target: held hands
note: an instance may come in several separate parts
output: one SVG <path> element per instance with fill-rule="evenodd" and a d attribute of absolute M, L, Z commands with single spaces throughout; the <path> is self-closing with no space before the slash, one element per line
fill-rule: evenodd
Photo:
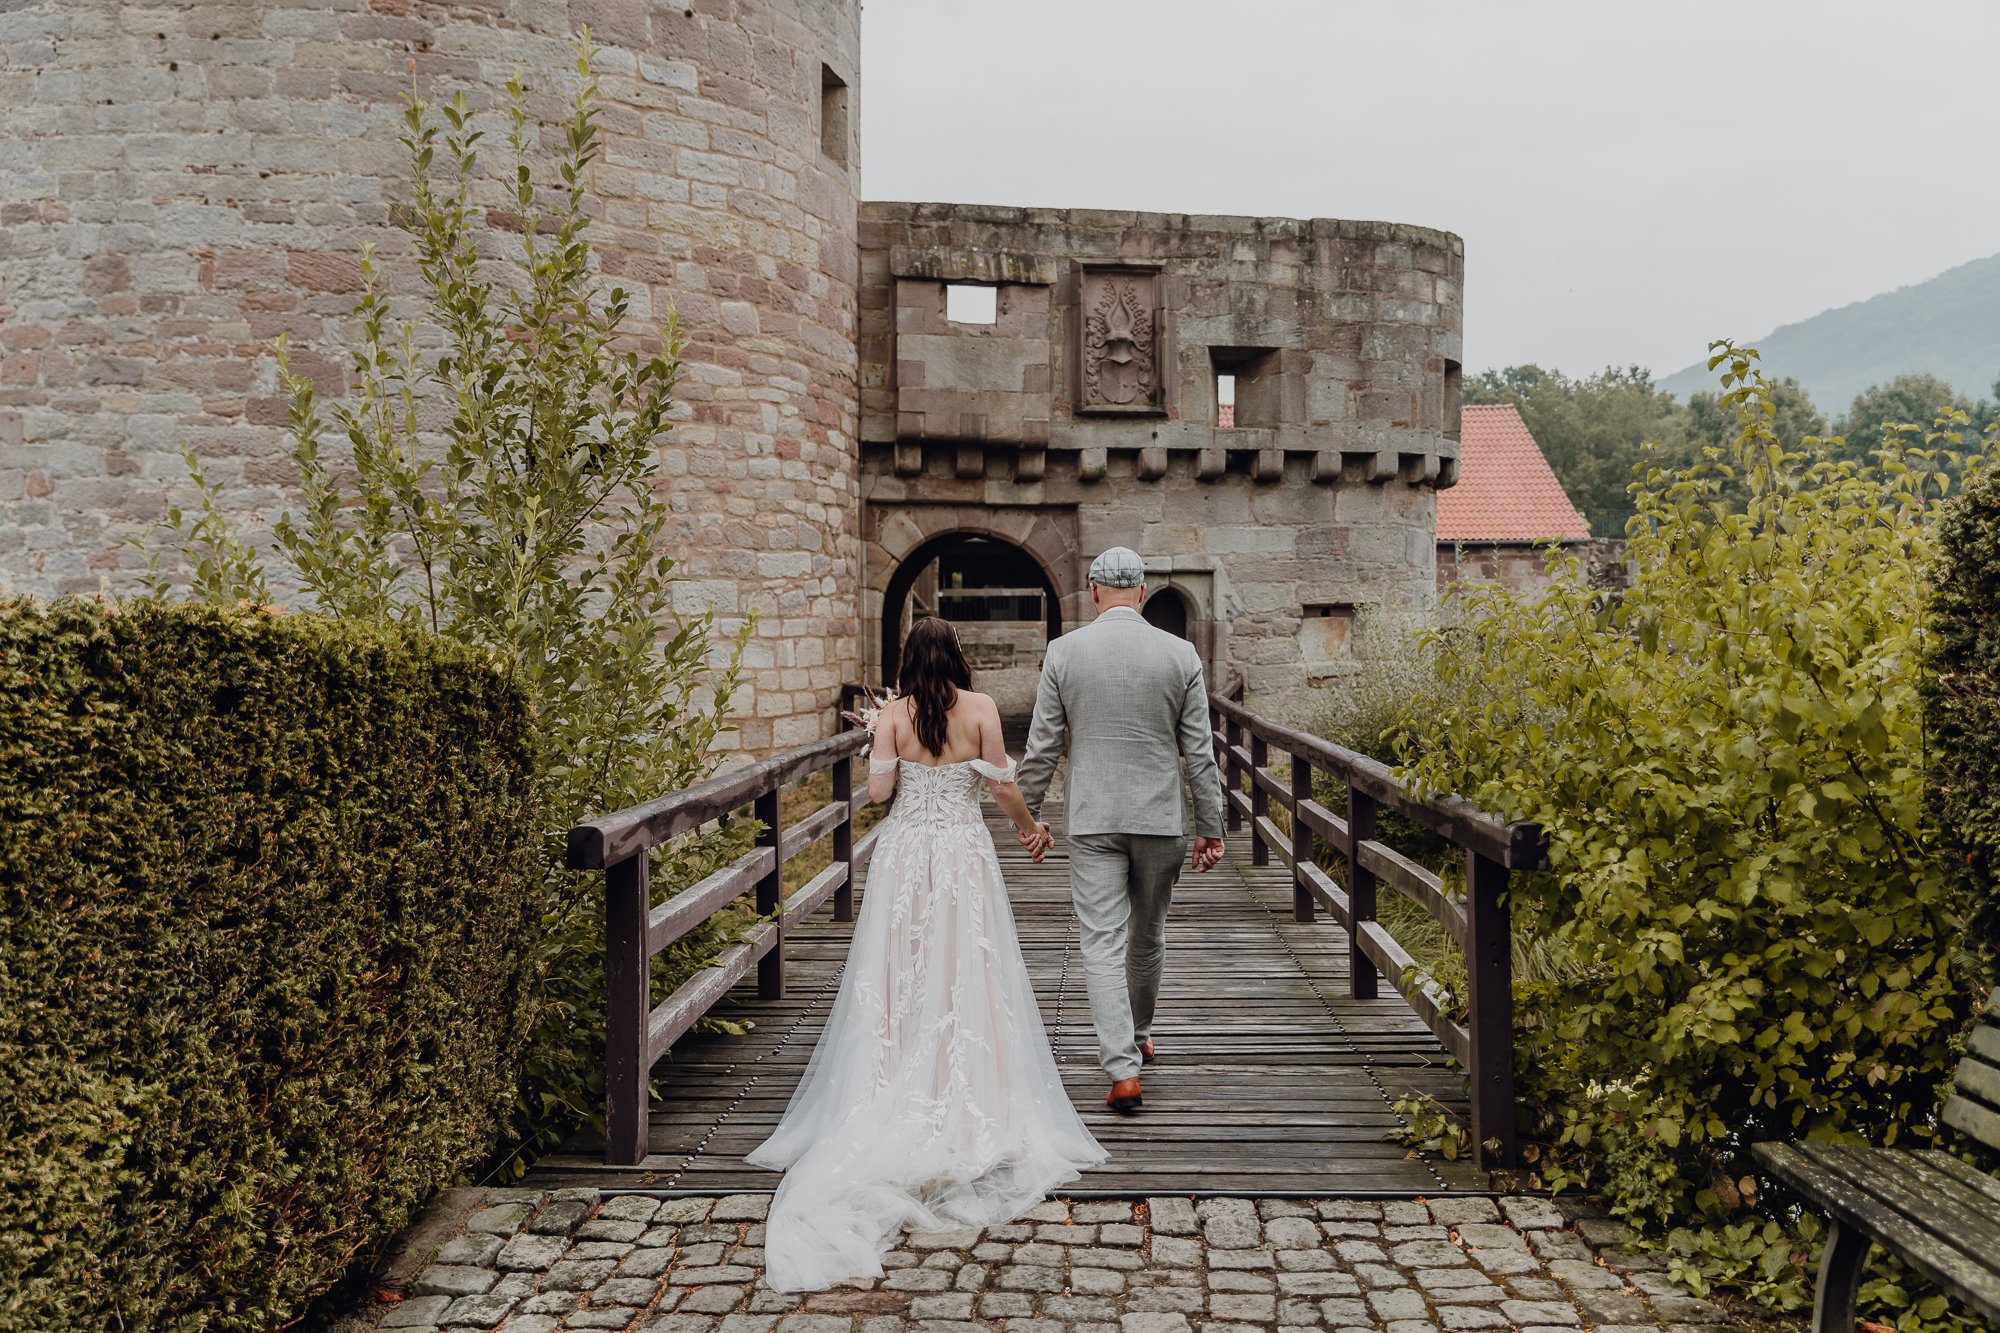
<path fill-rule="evenodd" d="M 1204 873 L 1213 868 L 1222 859 L 1225 849 L 1224 840 L 1220 838 L 1198 837 L 1194 840 L 1190 863 L 1192 870 L 1197 873 Z"/>
<path fill-rule="evenodd" d="M 1051 828 L 1047 823 L 1036 823 L 1030 827 L 1017 830 L 1017 838 L 1021 846 L 1029 851 L 1032 861 L 1039 864 L 1055 841 Z"/>

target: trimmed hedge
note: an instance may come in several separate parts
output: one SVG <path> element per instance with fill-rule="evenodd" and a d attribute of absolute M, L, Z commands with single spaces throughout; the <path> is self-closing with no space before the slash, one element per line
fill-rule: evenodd
<path fill-rule="evenodd" d="M 1928 691 L 1929 729 L 1938 754 L 1929 771 L 1940 824 L 1962 849 L 1971 906 L 1969 938 L 1987 953 L 1989 963 L 2000 957 L 2000 470 L 1988 467 L 1971 475 L 1964 490 L 1944 507 L 1938 528 L 1940 555 L 1932 601 L 1932 683 Z"/>
<path fill-rule="evenodd" d="M 292 1321 L 350 1265 L 405 1224 L 415 1206 L 489 1152 L 509 1099 L 530 1012 L 529 964 L 540 895 L 529 711 L 515 682 L 489 658 L 425 635 L 318 618 L 189 605 L 0 601 L 0 1326 L 269 1330 Z"/>

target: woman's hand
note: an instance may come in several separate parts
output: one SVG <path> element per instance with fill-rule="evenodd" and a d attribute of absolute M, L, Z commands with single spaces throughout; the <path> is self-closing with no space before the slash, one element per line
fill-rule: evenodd
<path fill-rule="evenodd" d="M 1017 826 L 1017 839 L 1022 847 L 1029 851 L 1032 861 L 1039 864 L 1054 843 L 1054 836 L 1049 825 L 1045 823 L 1033 823 L 1025 826 Z"/>

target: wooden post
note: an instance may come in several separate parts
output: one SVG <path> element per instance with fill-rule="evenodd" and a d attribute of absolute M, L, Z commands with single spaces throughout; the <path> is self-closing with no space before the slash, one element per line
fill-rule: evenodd
<path fill-rule="evenodd" d="M 853 807 L 852 803 L 853 761 L 851 757 L 837 763 L 832 770 L 833 799 L 845 805 L 845 812 L 833 830 L 832 843 L 834 863 L 846 865 L 848 872 L 845 882 L 834 892 L 834 919 L 838 922 L 852 922 L 854 918 L 853 897 L 855 870 L 853 859 Z"/>
<path fill-rule="evenodd" d="M 1488 1170 L 1515 1164 L 1514 1094 L 1510 911 L 1504 899 L 1510 874 L 1506 867 L 1468 850 L 1466 907 L 1469 937 L 1465 951 L 1468 975 L 1471 1121 L 1476 1166 Z"/>
<path fill-rule="evenodd" d="M 649 854 L 643 851 L 606 869 L 606 1127 L 605 1160 L 608 1165 L 639 1165 L 649 1149 L 647 1032 L 650 1009 L 650 964 L 646 937 L 649 908 Z"/>
<path fill-rule="evenodd" d="M 1294 859 L 1293 907 L 1295 922 L 1311 923 L 1315 916 L 1315 901 L 1303 868 L 1311 862 L 1313 837 L 1304 820 L 1301 811 L 1302 806 L 1311 801 L 1313 793 L 1313 769 L 1305 757 L 1295 754 L 1291 758 L 1291 782 L 1292 852 Z"/>
<path fill-rule="evenodd" d="M 1242 728 L 1239 722 L 1231 718 L 1226 725 L 1227 757 L 1225 772 L 1225 784 L 1230 794 L 1242 791 L 1243 773 L 1235 751 L 1242 745 Z M 1241 831 L 1243 824 L 1242 815 L 1234 799 L 1226 802 L 1227 830 L 1232 833 Z"/>
<path fill-rule="evenodd" d="M 757 838 L 758 846 L 768 846 L 773 850 L 774 862 L 769 872 L 758 882 L 755 893 L 755 906 L 758 913 L 771 918 L 773 926 L 779 933 L 771 949 L 758 963 L 758 997 L 765 1000 L 782 999 L 785 994 L 783 923 L 781 913 L 783 898 L 783 861 L 777 856 L 782 834 L 781 789 L 775 788 L 756 797 L 754 805 L 755 815 L 763 827 Z"/>
<path fill-rule="evenodd" d="M 1250 829 L 1253 866 L 1263 867 L 1269 864 L 1269 850 L 1263 840 L 1260 821 L 1268 815 L 1269 803 L 1268 794 L 1256 779 L 1268 765 L 1268 748 L 1266 742 L 1253 734 L 1251 741 L 1251 810 Z"/>
<path fill-rule="evenodd" d="M 1347 813 L 1348 836 L 1345 851 L 1348 867 L 1350 912 L 1349 941 L 1350 997 L 1357 1000 L 1377 999 L 1379 974 L 1373 962 L 1362 950 L 1360 941 L 1363 923 L 1375 921 L 1377 906 L 1377 876 L 1362 867 L 1360 849 L 1362 842 L 1373 839 L 1376 831 L 1376 802 L 1349 783 L 1347 790 Z"/>

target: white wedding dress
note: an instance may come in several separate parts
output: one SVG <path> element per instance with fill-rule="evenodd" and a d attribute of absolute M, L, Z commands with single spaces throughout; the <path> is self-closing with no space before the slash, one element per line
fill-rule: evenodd
<path fill-rule="evenodd" d="M 767 1283 L 780 1291 L 818 1290 L 845 1280 L 881 1276 L 881 1259 L 902 1231 L 994 1226 L 1011 1220 L 1107 1156 L 1081 1121 L 1061 1084 L 1023 958 L 992 839 L 980 810 L 981 783 L 1013 780 L 1013 772 L 978 760 L 936 767 L 890 759 L 870 763 L 876 773 L 901 763 L 896 800 L 876 843 L 837 1001 L 796 1093 L 774 1134 L 746 1158 L 751 1164 L 785 1171 L 768 1216 L 765 1252 Z"/>

